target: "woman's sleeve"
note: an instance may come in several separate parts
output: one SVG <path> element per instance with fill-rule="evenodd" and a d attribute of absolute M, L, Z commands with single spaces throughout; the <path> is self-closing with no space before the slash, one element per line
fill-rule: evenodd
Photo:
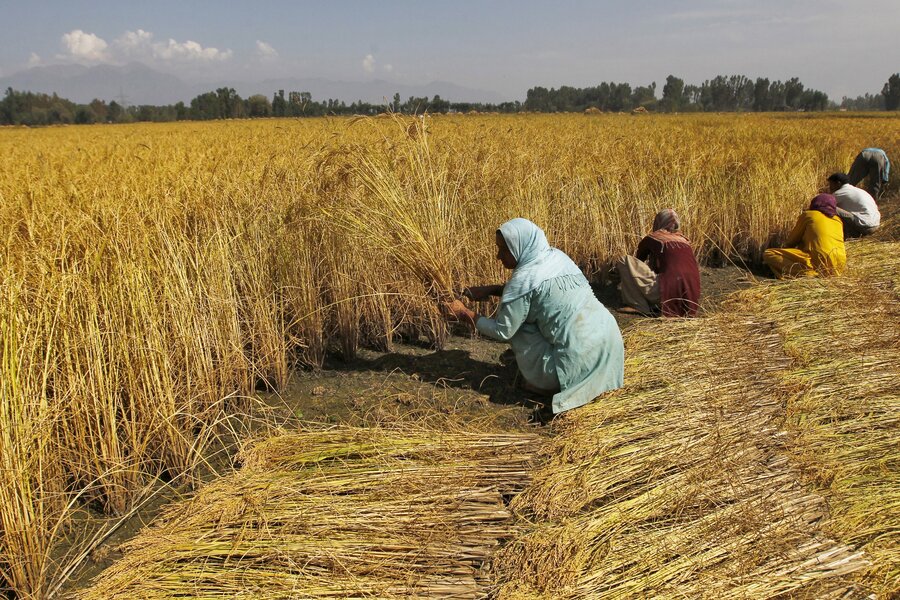
<path fill-rule="evenodd" d="M 805 211 L 800 216 L 785 242 L 783 246 L 789 248 L 798 246 L 803 241 L 803 237 L 807 224 L 807 219 Z"/>
<path fill-rule="evenodd" d="M 499 341 L 509 341 L 519 329 L 524 322 L 530 307 L 529 293 L 508 303 L 502 303 L 499 308 L 496 317 L 493 319 L 482 316 L 476 321 L 476 328 L 483 335 Z"/>
<path fill-rule="evenodd" d="M 641 240 L 638 246 L 635 255 L 638 260 L 645 261 L 649 258 L 652 252 L 653 248 L 653 238 L 646 236 Z"/>

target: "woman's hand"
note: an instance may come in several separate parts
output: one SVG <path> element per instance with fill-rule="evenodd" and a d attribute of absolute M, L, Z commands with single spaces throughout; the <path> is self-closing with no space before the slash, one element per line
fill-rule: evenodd
<path fill-rule="evenodd" d="M 484 286 L 475 286 L 467 287 L 462 291 L 463 296 L 475 301 L 480 301 L 488 299 L 491 296 L 498 296 L 502 295 L 502 290 L 503 286 L 499 285 L 488 285 Z"/>
<path fill-rule="evenodd" d="M 451 302 L 445 303 L 443 306 L 445 317 L 450 321 L 454 321 L 463 322 L 474 329 L 477 315 L 469 309 L 459 300 L 454 300 Z"/>

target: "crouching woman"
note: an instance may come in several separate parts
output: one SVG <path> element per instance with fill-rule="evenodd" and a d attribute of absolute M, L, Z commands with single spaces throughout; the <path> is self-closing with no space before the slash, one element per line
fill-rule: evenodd
<path fill-rule="evenodd" d="M 552 411 L 558 413 L 587 404 L 602 393 L 622 386 L 624 377 L 624 347 L 620 331 L 614 318 L 596 298 L 584 275 L 566 254 L 550 246 L 543 231 L 532 222 L 520 217 L 504 223 L 496 233 L 497 257 L 505 267 L 514 271 L 505 285 L 468 287 L 466 295 L 477 301 L 493 295 L 502 298 L 495 319 L 477 315 L 457 299 L 448 305 L 448 317 L 467 323 L 485 336 L 510 344 L 520 372 L 530 390 L 552 396 Z"/>
<path fill-rule="evenodd" d="M 658 309 L 664 317 L 693 317 L 698 313 L 701 290 L 699 267 L 689 241 L 680 233 L 680 220 L 674 209 L 668 208 L 658 212 L 654 219 L 652 231 L 641 240 L 634 256 L 623 256 L 616 264 L 620 280 L 619 288 L 623 305 L 639 313 L 647 315 L 654 314 Z"/>
<path fill-rule="evenodd" d="M 819 194 L 812 199 L 809 209 L 802 212 L 786 241 L 784 248 L 770 248 L 764 252 L 763 259 L 778 279 L 838 275 L 844 271 L 846 264 L 846 255 L 843 234 L 843 223 L 837 215 L 836 198 L 829 194 Z"/>

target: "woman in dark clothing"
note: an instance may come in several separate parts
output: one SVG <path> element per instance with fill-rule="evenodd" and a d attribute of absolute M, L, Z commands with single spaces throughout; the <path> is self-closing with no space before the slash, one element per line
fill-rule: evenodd
<path fill-rule="evenodd" d="M 652 232 L 640 241 L 635 256 L 624 256 L 616 263 L 621 282 L 619 287 L 623 304 L 642 314 L 653 314 L 657 306 L 665 317 L 694 317 L 699 307 L 700 293 L 700 280 L 699 269 L 689 241 L 679 232 L 680 226 L 678 217 L 673 209 L 664 209 L 657 214 L 654 220 Z"/>

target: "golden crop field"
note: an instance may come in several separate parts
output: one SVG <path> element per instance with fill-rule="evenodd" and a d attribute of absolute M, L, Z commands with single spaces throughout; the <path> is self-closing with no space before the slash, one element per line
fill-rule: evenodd
<path fill-rule="evenodd" d="M 389 348 L 398 331 L 417 332 L 439 346 L 448 335 L 436 304 L 466 284 L 503 280 L 492 239 L 499 223 L 519 215 L 533 220 L 594 279 L 603 277 L 614 257 L 631 251 L 661 207 L 674 206 L 703 261 L 757 261 L 763 249 L 779 240 L 831 171 L 846 170 L 858 150 L 874 145 L 900 157 L 900 118 L 784 115 L 508 115 L 238 121 L 0 130 L 0 219 L 6 240 L 0 272 L 0 585 L 26 598 L 47 597 L 66 576 L 71 556 L 60 558 L 55 546 L 73 535 L 77 508 L 91 503 L 112 515 L 126 514 L 160 475 L 193 480 L 230 416 L 245 409 L 246 397 L 261 385 L 279 390 L 294 368 L 319 365 L 329 351 L 351 356 L 360 345 Z"/>

